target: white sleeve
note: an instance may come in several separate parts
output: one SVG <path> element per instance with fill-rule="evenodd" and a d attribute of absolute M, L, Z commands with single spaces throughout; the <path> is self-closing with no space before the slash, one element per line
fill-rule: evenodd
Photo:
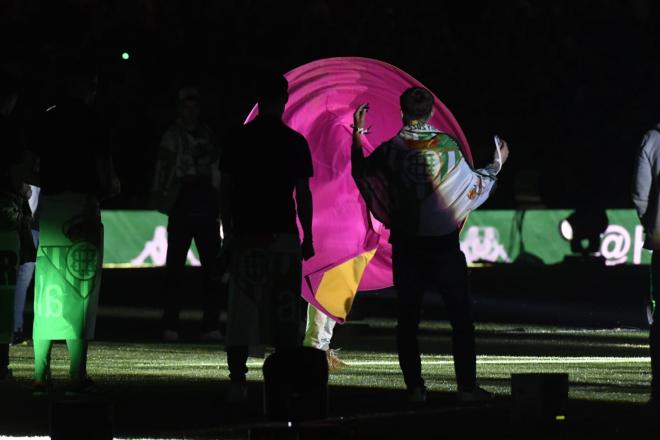
<path fill-rule="evenodd" d="M 653 146 L 653 136 L 648 132 L 644 138 L 635 161 L 633 173 L 632 200 L 635 206 L 640 219 L 645 216 L 653 183 L 653 178 L 652 165 L 647 152 L 647 149 Z"/>
<path fill-rule="evenodd" d="M 497 181 L 496 174 L 498 170 L 497 164 L 493 163 L 481 169 L 475 170 L 473 173 L 473 184 L 477 195 L 472 204 L 470 211 L 475 210 L 483 204 L 487 200 Z"/>

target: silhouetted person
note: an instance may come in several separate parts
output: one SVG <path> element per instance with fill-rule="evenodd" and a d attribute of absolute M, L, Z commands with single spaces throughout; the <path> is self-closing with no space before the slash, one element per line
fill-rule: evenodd
<path fill-rule="evenodd" d="M 231 381 L 230 400 L 247 400 L 246 380 L 248 348 L 269 345 L 277 350 L 301 346 L 303 331 L 303 302 L 301 297 L 302 259 L 307 259 L 314 255 L 312 236 L 312 199 L 308 179 L 314 174 L 308 144 L 303 136 L 286 126 L 281 119 L 288 97 L 288 83 L 283 76 L 263 74 L 259 80 L 258 89 L 259 115 L 251 122 L 238 129 L 230 138 L 221 160 L 222 180 L 222 195 L 221 208 L 226 241 L 230 258 L 230 284 L 226 347 Z M 302 245 L 299 238 L 296 221 L 296 213 L 303 230 Z"/>
<path fill-rule="evenodd" d="M 18 99 L 18 82 L 13 76 L 0 73 L 0 382 L 11 379 L 12 375 L 9 366 L 9 347 L 13 332 L 14 298 L 17 270 L 20 264 L 34 260 L 34 245 L 25 237 L 30 235 L 30 222 L 31 216 L 26 205 L 30 187 L 24 183 L 24 149 L 14 120 L 10 118 Z"/>
<path fill-rule="evenodd" d="M 180 329 L 179 316 L 182 299 L 190 292 L 182 283 L 188 252 L 194 238 L 199 253 L 203 276 L 203 319 L 201 337 L 208 340 L 218 340 L 222 338 L 219 328 L 220 296 L 218 275 L 215 270 L 215 259 L 221 247 L 219 216 L 219 181 L 218 164 L 220 149 L 210 128 L 200 121 L 200 97 L 196 88 L 183 88 L 178 92 L 177 99 L 178 116 L 174 124 L 164 133 L 161 142 L 153 185 L 154 199 L 158 210 L 168 215 L 168 244 L 166 262 L 166 284 L 163 320 L 163 339 L 173 341 L 178 340 Z"/>
<path fill-rule="evenodd" d="M 400 98 L 403 126 L 398 135 L 382 144 L 367 158 L 363 157 L 362 140 L 367 104 L 360 105 L 354 114 L 352 156 L 352 173 L 372 213 L 391 230 L 393 280 L 398 295 L 397 342 L 399 359 L 410 402 L 421 402 L 426 400 L 426 388 L 421 373 L 421 362 L 417 337 L 424 291 L 427 287 L 440 291 L 448 311 L 453 331 L 452 346 L 458 391 L 457 398 L 461 401 L 476 401 L 490 398 L 491 394 L 477 386 L 475 340 L 466 259 L 459 245 L 460 227 L 469 212 L 482 204 L 487 198 L 496 180 L 495 176 L 508 156 L 508 148 L 504 142 L 500 159 L 483 169 L 473 171 L 464 158 L 458 141 L 451 136 L 436 129 L 428 123 L 433 111 L 434 96 L 426 89 L 414 87 L 405 91 Z"/>
<path fill-rule="evenodd" d="M 658 188 L 660 181 L 660 123 L 656 127 L 646 133 L 639 148 L 635 163 L 632 193 L 632 199 L 645 233 L 644 248 L 652 251 L 651 270 L 651 292 L 649 305 L 651 369 L 652 374 L 650 403 L 656 405 L 660 404 L 660 323 L 655 318 L 656 300 L 660 292 L 660 195 Z"/>
<path fill-rule="evenodd" d="M 50 357 L 53 340 L 66 340 L 70 358 L 70 392 L 90 391 L 94 382 L 88 377 L 86 368 L 88 342 L 94 335 L 103 257 L 103 227 L 100 214 L 100 200 L 119 193 L 119 182 L 114 172 L 105 130 L 91 105 L 95 98 L 98 81 L 96 70 L 90 62 L 77 56 L 63 59 L 62 94 L 43 116 L 39 139 L 30 147 L 38 159 L 41 194 L 40 240 L 36 262 L 33 335 L 35 362 L 34 394 L 48 393 L 50 386 Z"/>
<path fill-rule="evenodd" d="M 24 312 L 28 289 L 31 284 L 35 268 L 35 261 L 27 261 L 20 265 L 17 272 L 14 309 L 14 327 L 12 341 L 14 345 L 22 343 L 27 339 L 23 326 L 24 320 Z M 28 204 L 31 215 L 31 235 L 34 246 L 37 247 L 39 240 L 39 201 L 40 189 L 38 186 L 30 185 L 30 194 Z"/>

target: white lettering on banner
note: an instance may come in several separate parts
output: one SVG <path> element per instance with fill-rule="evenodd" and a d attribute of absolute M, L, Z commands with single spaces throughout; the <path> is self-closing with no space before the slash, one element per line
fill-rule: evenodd
<path fill-rule="evenodd" d="M 154 231 L 154 234 L 152 240 L 147 241 L 142 251 L 138 256 L 131 260 L 131 264 L 138 265 L 144 265 L 148 259 L 151 259 L 153 266 L 164 266 L 166 262 L 166 258 L 168 245 L 167 234 L 167 230 L 165 226 L 157 226 Z M 200 266 L 201 264 L 199 260 L 189 248 L 187 255 L 187 260 L 191 266 Z"/>
<path fill-rule="evenodd" d="M 601 238 L 600 254 L 606 259 L 606 265 L 616 265 L 624 263 L 627 261 L 629 252 L 631 247 L 631 236 L 627 229 L 620 225 L 609 225 L 605 232 Z"/>
<path fill-rule="evenodd" d="M 46 286 L 44 294 L 45 296 L 45 300 L 44 304 L 46 311 L 40 310 L 40 316 L 46 318 L 61 318 L 63 314 L 63 307 L 62 300 L 63 292 L 61 286 L 53 284 Z"/>
<path fill-rule="evenodd" d="M 499 233 L 495 227 L 483 227 L 471 226 L 465 231 L 463 240 L 461 241 L 460 246 L 466 257 L 468 264 L 480 260 L 492 262 L 502 261 L 506 262 L 510 262 L 509 257 L 504 247 L 499 240 Z"/>

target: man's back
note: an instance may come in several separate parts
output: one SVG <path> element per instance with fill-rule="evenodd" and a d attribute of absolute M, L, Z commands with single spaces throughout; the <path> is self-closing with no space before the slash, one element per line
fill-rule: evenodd
<path fill-rule="evenodd" d="M 237 130 L 229 140 L 221 161 L 221 170 L 232 176 L 230 192 L 234 224 L 237 232 L 243 234 L 276 232 L 285 233 L 297 233 L 293 191 L 297 180 L 311 177 L 313 173 L 311 157 L 307 143 L 303 136 L 288 127 L 279 118 L 268 116 L 259 116 L 253 121 Z"/>
<path fill-rule="evenodd" d="M 404 129 L 399 135 L 381 145 L 366 159 L 367 167 L 366 174 L 375 174 L 375 170 L 382 170 L 387 185 L 393 236 L 439 236 L 451 233 L 458 229 L 470 211 L 477 208 L 486 199 L 494 181 L 493 175 L 474 171 L 465 160 L 457 140 L 445 133 L 436 131 L 420 135 L 411 135 Z"/>

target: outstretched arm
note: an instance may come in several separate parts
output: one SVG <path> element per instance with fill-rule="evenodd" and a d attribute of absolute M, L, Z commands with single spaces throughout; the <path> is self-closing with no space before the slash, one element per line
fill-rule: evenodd
<path fill-rule="evenodd" d="M 502 168 L 509 156 L 509 148 L 507 142 L 502 139 L 499 153 L 496 151 L 493 158 L 493 162 L 481 169 L 476 170 L 473 180 L 474 182 L 473 193 L 473 197 L 468 196 L 473 200 L 471 210 L 477 209 L 480 206 L 487 200 L 496 183 L 496 176 Z"/>
<path fill-rule="evenodd" d="M 353 131 L 351 153 L 351 159 L 352 173 L 353 177 L 359 177 L 363 175 L 365 164 L 365 158 L 363 153 L 362 136 L 365 132 L 364 127 L 365 116 L 369 108 L 369 104 L 361 104 L 356 110 L 353 116 Z"/>

